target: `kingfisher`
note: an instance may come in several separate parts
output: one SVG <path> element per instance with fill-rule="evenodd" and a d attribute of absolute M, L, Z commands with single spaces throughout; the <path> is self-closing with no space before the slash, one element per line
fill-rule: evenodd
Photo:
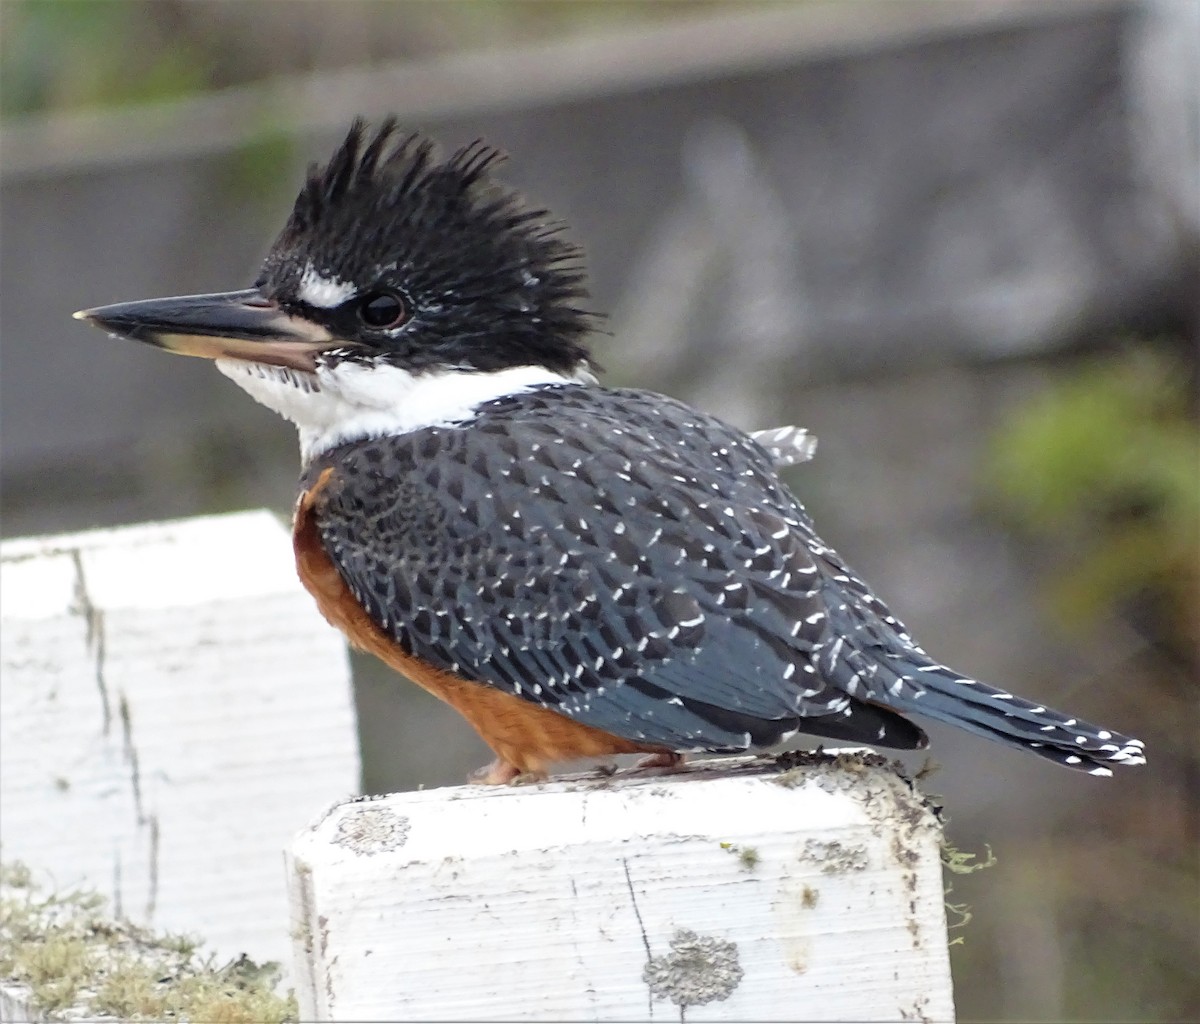
<path fill-rule="evenodd" d="M 373 130 L 359 118 L 325 166 L 311 165 L 291 213 L 251 289 L 107 305 L 74 314 L 114 335 L 214 361 L 220 372 L 299 428 L 302 471 L 292 533 L 298 575 L 327 619 L 363 648 L 459 711 L 497 756 L 473 778 L 495 784 L 545 776 L 557 763 L 637 753 L 647 765 L 676 766 L 688 752 L 757 752 L 803 734 L 899 749 L 923 748 L 928 737 L 907 715 L 922 715 L 1096 776 L 1145 761 L 1142 742 L 965 676 L 929 656 L 877 595 L 817 533 L 807 510 L 779 477 L 780 465 L 808 457 L 812 439 L 790 427 L 753 436 L 665 395 L 600 385 L 586 343 L 593 328 L 580 249 L 563 238 L 563 225 L 493 178 L 501 153 L 478 140 L 443 158 L 423 134 L 403 134 L 392 117 Z"/>

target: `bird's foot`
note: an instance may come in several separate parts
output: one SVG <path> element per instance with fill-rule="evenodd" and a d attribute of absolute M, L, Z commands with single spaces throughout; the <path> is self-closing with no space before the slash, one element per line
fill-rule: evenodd
<path fill-rule="evenodd" d="M 655 768 L 674 769 L 681 767 L 684 762 L 684 754 L 672 751 L 658 751 L 638 760 L 633 767 L 632 771 L 638 771 Z"/>
<path fill-rule="evenodd" d="M 492 785 L 521 785 L 545 781 L 547 773 L 543 771 L 525 771 L 499 757 L 498 758 L 490 764 L 471 772 L 468 778 L 468 783 Z"/>

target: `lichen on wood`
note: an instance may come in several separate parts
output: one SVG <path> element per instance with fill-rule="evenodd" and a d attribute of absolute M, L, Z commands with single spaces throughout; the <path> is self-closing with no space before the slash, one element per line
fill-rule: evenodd
<path fill-rule="evenodd" d="M 15 862 L 0 866 L 0 986 L 44 1020 L 152 1021 L 173 1020 L 219 1021 L 223 1024 L 279 1024 L 299 1019 L 294 995 L 279 996 L 273 989 L 280 975 L 277 963 L 256 964 L 244 955 L 222 966 L 203 954 L 199 940 L 189 936 L 163 934 L 105 914 L 106 900 L 94 892 L 82 890 L 43 894 L 27 865 Z"/>

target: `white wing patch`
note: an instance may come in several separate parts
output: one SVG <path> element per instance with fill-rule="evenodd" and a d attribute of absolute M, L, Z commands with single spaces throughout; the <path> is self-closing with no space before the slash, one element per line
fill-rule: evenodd
<path fill-rule="evenodd" d="M 785 426 L 776 428 L 753 431 L 749 435 L 766 450 L 776 468 L 785 468 L 811 460 L 816 450 L 817 438 L 802 427 Z"/>

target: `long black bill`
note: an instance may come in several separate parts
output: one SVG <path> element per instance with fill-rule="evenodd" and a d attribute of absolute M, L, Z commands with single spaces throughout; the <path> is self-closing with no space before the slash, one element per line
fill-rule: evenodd
<path fill-rule="evenodd" d="M 312 371 L 315 353 L 340 345 L 323 326 L 287 313 L 255 289 L 240 291 L 164 298 L 114 304 L 76 312 L 74 318 L 87 321 L 113 335 L 137 340 L 175 353 L 211 359 L 232 358 Z"/>

